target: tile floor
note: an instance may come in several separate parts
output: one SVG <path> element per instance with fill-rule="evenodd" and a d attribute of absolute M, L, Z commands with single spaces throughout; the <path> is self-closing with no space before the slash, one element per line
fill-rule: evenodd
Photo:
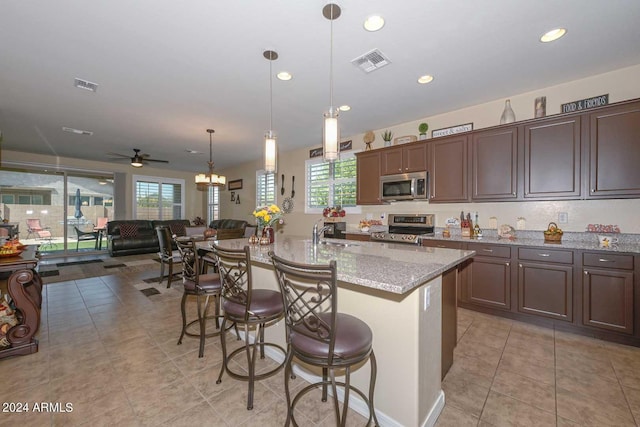
<path fill-rule="evenodd" d="M 0 402 L 51 402 L 72 403 L 74 412 L 5 414 L 0 415 L 0 426 L 89 425 L 143 426 L 148 425 L 189 426 L 282 426 L 286 415 L 281 373 L 256 385 L 254 411 L 246 411 L 246 384 L 225 376 L 221 385 L 215 384 L 221 361 L 219 339 L 208 339 L 203 359 L 197 359 L 197 339 L 186 339 L 180 347 L 176 345 L 180 327 L 179 300 L 182 294 L 178 283 L 167 292 L 147 297 L 130 285 L 158 273 L 147 271 L 129 275 L 119 274 L 54 283 L 44 286 L 41 328 L 39 332 L 40 350 L 37 354 L 0 360 Z M 458 315 L 458 345 L 453 366 L 443 382 L 446 404 L 436 426 L 559 425 L 637 425 L 640 420 L 640 350 L 460 309 Z M 301 426 L 333 426 L 331 406 L 312 396 L 302 401 L 296 417 Z M 350 411 L 348 425 L 364 425 L 364 418 Z M 300 379 L 294 381 L 295 388 L 304 384 Z M 266 368 L 273 362 L 265 361 L 259 367 Z"/>

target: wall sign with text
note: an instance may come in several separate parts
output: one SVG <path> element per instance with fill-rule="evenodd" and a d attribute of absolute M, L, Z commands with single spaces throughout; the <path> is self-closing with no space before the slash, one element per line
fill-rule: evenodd
<path fill-rule="evenodd" d="M 324 148 L 320 147 L 319 148 L 311 149 L 309 152 L 309 158 L 313 158 L 318 157 L 323 155 L 323 149 Z M 340 142 L 340 146 L 339 149 L 342 153 L 342 151 L 347 151 L 352 149 L 352 140 L 348 140 L 346 141 Z"/>
<path fill-rule="evenodd" d="M 607 95 L 602 95 L 588 98 L 567 103 L 561 104 L 560 113 L 569 113 L 608 105 L 609 101 L 609 94 L 605 94 Z"/>
<path fill-rule="evenodd" d="M 468 123 L 466 124 L 458 125 L 446 128 L 438 129 L 432 131 L 432 138 L 435 137 L 446 136 L 466 132 L 473 130 L 473 123 Z"/>

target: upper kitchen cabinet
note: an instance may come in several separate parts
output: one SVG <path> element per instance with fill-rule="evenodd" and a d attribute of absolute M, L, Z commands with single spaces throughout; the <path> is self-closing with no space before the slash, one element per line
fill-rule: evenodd
<path fill-rule="evenodd" d="M 524 199 L 542 199 L 546 200 L 559 199 L 576 199 L 580 197 L 581 191 L 581 120 L 579 116 L 556 119 L 547 119 L 524 125 Z"/>
<path fill-rule="evenodd" d="M 517 165 L 518 155 L 517 151 L 518 141 L 518 127 L 509 127 L 474 133 L 471 137 L 471 159 L 472 189 L 471 200 L 476 201 L 503 201 L 517 198 Z"/>
<path fill-rule="evenodd" d="M 427 171 L 427 142 L 406 145 L 383 150 L 381 153 L 381 175 L 387 175 L 405 173 Z"/>
<path fill-rule="evenodd" d="M 435 139 L 429 143 L 429 160 L 430 202 L 466 202 L 469 200 L 468 187 L 468 141 L 469 137 L 466 135 L 457 135 Z"/>
<path fill-rule="evenodd" d="M 359 205 L 374 204 L 381 204 L 380 197 L 380 153 L 377 149 L 376 151 L 367 151 L 356 153 L 357 165 L 357 188 L 356 203 Z"/>
<path fill-rule="evenodd" d="M 589 198 L 631 198 L 640 196 L 640 101 L 635 101 L 601 109 L 587 115 L 589 138 Z"/>

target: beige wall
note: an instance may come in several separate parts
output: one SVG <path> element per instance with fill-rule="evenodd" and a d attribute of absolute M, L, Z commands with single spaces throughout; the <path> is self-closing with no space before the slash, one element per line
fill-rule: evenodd
<path fill-rule="evenodd" d="M 419 212 L 436 213 L 436 226 L 443 226 L 446 218 L 450 216 L 459 216 L 461 210 L 478 212 L 481 227 L 489 228 L 489 217 L 496 216 L 498 225 L 505 223 L 515 226 L 517 217 L 525 217 L 527 230 L 545 230 L 550 221 L 558 222 L 557 212 L 568 212 L 569 223 L 561 226 L 568 231 L 584 231 L 588 223 L 617 224 L 624 233 L 640 233 L 640 221 L 636 218 L 640 208 L 640 199 L 584 201 L 430 204 L 426 202 L 402 202 L 381 206 L 364 206 L 361 214 L 349 214 L 346 218 L 349 228 L 355 228 L 358 222 L 368 214 L 374 218 L 390 213 L 408 213 Z M 510 97 L 517 121 L 534 118 L 534 99 L 539 96 L 547 96 L 547 115 L 560 113 L 560 104 L 575 100 L 608 93 L 611 103 L 640 97 L 640 65 L 607 73 Z M 383 128 L 374 130 L 376 137 L 373 148 L 382 148 L 381 132 L 388 128 L 397 136 L 418 134 L 417 127 L 420 122 L 427 121 L 431 130 L 472 122 L 475 129 L 497 125 L 504 107 L 504 98 L 494 101 L 435 116 L 395 125 L 391 124 Z M 285 187 L 289 195 L 292 175 L 296 176 L 296 192 L 294 212 L 285 216 L 286 224 L 280 231 L 293 235 L 308 235 L 315 220 L 321 219 L 320 215 L 304 215 L 304 163 L 308 158 L 308 150 L 317 146 L 311 146 L 304 149 L 280 153 L 278 161 L 278 187 L 281 174 L 286 174 Z M 262 167 L 259 160 L 223 171 L 229 179 L 244 179 L 244 189 L 240 191 L 242 204 L 230 206 L 228 191 L 222 191 L 222 216 L 251 220 L 250 212 L 255 208 L 255 170 Z M 354 150 L 364 150 L 363 133 L 342 138 L 352 139 Z M 282 197 L 278 194 L 278 204 L 282 204 Z M 348 120 L 348 113 L 344 113 L 344 121 Z"/>
<path fill-rule="evenodd" d="M 436 214 L 436 225 L 443 226 L 445 219 L 450 216 L 458 216 L 461 210 L 479 212 L 480 226 L 488 228 L 488 217 L 496 216 L 499 224 L 507 223 L 515 226 L 516 218 L 525 217 L 527 229 L 538 230 L 545 229 L 550 221 L 557 221 L 557 212 L 568 212 L 569 223 L 561 227 L 568 231 L 583 231 L 588 223 L 617 224 L 623 232 L 640 233 L 640 223 L 636 216 L 640 209 L 640 199 L 624 200 L 541 202 L 521 202 L 449 204 L 431 204 L 424 202 L 409 202 L 380 206 L 364 206 L 361 214 L 348 214 L 346 219 L 351 229 L 368 214 L 374 218 L 390 213 L 428 212 Z M 533 118 L 533 100 L 539 96 L 547 96 L 547 115 L 559 113 L 560 104 L 578 99 L 609 93 L 611 103 L 629 99 L 640 98 L 640 65 L 509 97 L 518 121 Z M 185 216 L 189 219 L 206 216 L 206 194 L 197 191 L 192 184 L 194 173 L 156 169 L 146 166 L 142 169 L 134 170 L 127 164 L 115 164 L 8 151 L 3 151 L 3 161 L 15 161 L 103 171 L 122 172 L 127 174 L 127 197 L 125 201 L 128 218 L 132 212 L 131 175 L 136 174 L 186 179 L 186 197 Z M 377 137 L 372 147 L 379 148 L 383 145 L 379 134 L 386 129 L 393 131 L 396 136 L 418 134 L 417 125 L 424 120 L 429 124 L 431 130 L 466 123 L 473 122 L 476 129 L 497 125 L 504 106 L 504 98 L 494 101 L 435 116 L 400 124 L 392 124 L 374 131 Z M 286 195 L 290 195 L 292 175 L 296 177 L 296 192 L 294 212 L 285 216 L 286 225 L 278 231 L 293 235 L 307 235 L 315 221 L 322 219 L 319 214 L 310 215 L 304 214 L 304 163 L 308 158 L 308 149 L 318 147 L 310 144 L 307 148 L 280 153 L 278 161 L 278 189 L 280 185 L 280 175 L 285 174 Z M 262 167 L 262 158 L 221 171 L 230 180 L 243 179 L 243 189 L 236 191 L 241 200 L 240 205 L 230 201 L 230 191 L 221 191 L 221 218 L 245 219 L 253 223 L 251 213 L 255 207 L 255 171 Z M 353 140 L 354 150 L 364 150 L 363 133 L 343 138 Z M 282 205 L 283 198 L 278 192 L 277 204 Z M 349 120 L 346 112 L 343 120 Z M 256 152 L 261 152 L 261 147 L 257 147 Z"/>
<path fill-rule="evenodd" d="M 126 173 L 126 185 L 127 193 L 124 201 L 116 200 L 115 203 L 126 203 L 126 219 L 132 218 L 133 206 L 132 175 L 155 176 L 185 180 L 185 218 L 192 220 L 197 216 L 206 217 L 206 193 L 197 191 L 194 182 L 194 173 L 161 169 L 145 166 L 139 169 L 134 169 L 127 163 L 122 164 L 91 161 L 77 159 L 4 150 L 2 154 L 3 168 L 15 162 L 45 166 L 50 170 L 55 167 L 62 169 L 68 168 L 104 172 L 119 172 Z"/>

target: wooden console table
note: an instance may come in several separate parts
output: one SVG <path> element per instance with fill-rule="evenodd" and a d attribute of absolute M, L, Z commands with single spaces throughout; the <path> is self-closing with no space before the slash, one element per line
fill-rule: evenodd
<path fill-rule="evenodd" d="M 37 245 L 31 245 L 19 256 L 7 258 L 0 258 L 0 272 L 11 272 L 7 282 L 7 289 L 16 307 L 16 314 L 19 323 L 8 330 L 6 337 L 11 346 L 0 351 L 0 359 L 16 355 L 24 355 L 38 352 L 38 340 L 34 337 L 39 328 L 40 322 L 40 312 L 42 300 L 42 281 L 36 270 L 39 258 Z"/>

